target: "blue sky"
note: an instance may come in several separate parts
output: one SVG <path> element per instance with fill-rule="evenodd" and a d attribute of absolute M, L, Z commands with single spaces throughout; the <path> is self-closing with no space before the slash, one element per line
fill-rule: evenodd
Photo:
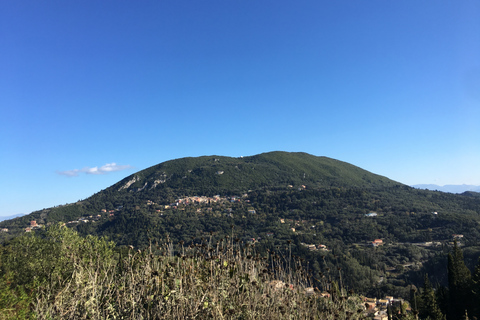
<path fill-rule="evenodd" d="M 0 181 L 0 216 L 23 213 L 83 199 L 137 171 L 170 159 L 206 155 L 245 156 L 274 150 L 301 151 L 342 160 L 406 184 L 480 184 L 480 2 L 471 0 L 457 1 L 263 1 L 259 0 L 199 1 L 22 1 L 6 0 L 0 2 Z"/>

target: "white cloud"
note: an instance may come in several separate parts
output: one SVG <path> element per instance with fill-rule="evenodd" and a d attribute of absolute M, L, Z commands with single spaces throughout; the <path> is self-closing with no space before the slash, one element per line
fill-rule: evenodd
<path fill-rule="evenodd" d="M 115 163 L 109 163 L 111 164 L 107 164 L 99 168 L 99 171 L 104 173 L 109 172 L 125 170 L 131 168 L 133 168 L 129 165 L 118 165 Z"/>
<path fill-rule="evenodd" d="M 99 167 L 94 167 L 90 168 L 86 167 L 80 170 L 80 171 L 85 173 L 88 174 L 102 174 L 105 172 L 101 172 L 98 168 Z"/>
<path fill-rule="evenodd" d="M 129 169 L 134 167 L 127 165 L 118 165 L 115 163 L 108 163 L 100 167 L 85 167 L 81 169 L 77 169 L 62 171 L 57 171 L 58 174 L 70 177 L 74 177 L 79 175 L 79 173 L 92 174 L 98 175 L 118 171 Z"/>

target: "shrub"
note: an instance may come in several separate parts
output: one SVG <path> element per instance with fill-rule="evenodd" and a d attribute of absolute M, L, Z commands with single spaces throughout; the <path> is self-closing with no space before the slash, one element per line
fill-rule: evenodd
<path fill-rule="evenodd" d="M 1 307 L 6 309 L 16 306 L 28 315 L 31 310 L 38 319 L 246 319 L 358 319 L 362 317 L 361 301 L 355 297 L 347 297 L 345 292 L 334 283 L 323 281 L 323 287 L 330 290 L 331 298 L 321 298 L 318 289 L 314 290 L 309 276 L 299 259 L 292 261 L 271 251 L 264 258 L 257 255 L 253 247 L 227 238 L 215 244 L 209 239 L 194 241 L 186 247 L 182 242 L 175 247 L 168 239 L 143 251 L 126 248 L 114 249 L 114 244 L 103 239 L 94 237 L 81 238 L 73 231 L 64 227 L 56 226 L 47 231 L 45 237 L 29 236 L 18 240 L 4 251 L 6 259 L 2 271 L 16 267 L 20 268 L 14 275 L 15 287 L 1 287 L 11 301 Z M 16 260 L 12 255 L 15 250 L 20 250 L 18 244 L 27 245 Z M 22 289 L 32 285 L 36 288 L 32 295 L 26 295 Z M 28 282 L 28 277 L 33 277 L 34 282 Z M 36 303 L 30 304 L 34 297 Z M 24 268 L 19 265 L 26 262 Z"/>

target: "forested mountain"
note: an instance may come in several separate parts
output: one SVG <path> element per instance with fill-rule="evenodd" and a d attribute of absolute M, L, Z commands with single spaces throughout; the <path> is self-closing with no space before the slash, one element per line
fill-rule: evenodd
<path fill-rule="evenodd" d="M 409 298 L 411 284 L 421 287 L 426 271 L 434 285 L 447 283 L 447 255 L 455 237 L 463 247 L 466 264 L 472 271 L 479 255 L 480 197 L 470 194 L 459 195 L 433 191 L 415 189 L 341 161 L 302 153 L 271 152 L 248 157 L 235 158 L 218 156 L 209 156 L 171 160 L 140 171 L 99 192 L 91 197 L 73 204 L 41 210 L 16 219 L 0 222 L 0 228 L 9 230 L 0 233 L 4 242 L 29 227 L 42 233 L 42 226 L 61 222 L 83 234 L 106 236 L 121 246 L 133 246 L 140 249 L 167 237 L 173 241 L 191 244 L 199 239 L 211 237 L 211 241 L 219 241 L 227 236 L 253 244 L 260 255 L 268 251 L 289 252 L 307 261 L 315 278 L 323 275 L 342 280 L 342 285 L 358 292 L 380 297 L 386 294 Z"/>
<path fill-rule="evenodd" d="M 207 156 L 195 158 L 184 158 L 165 162 L 141 171 L 124 179 L 107 190 L 113 189 L 114 191 L 129 190 L 142 191 L 172 189 L 177 193 L 181 192 L 208 195 L 227 193 L 244 192 L 250 189 L 257 189 L 261 187 L 275 187 L 289 185 L 309 184 L 316 187 L 346 186 L 351 187 L 393 186 L 400 184 L 386 178 L 373 174 L 347 163 L 325 157 L 318 157 L 303 153 L 271 152 L 249 157 L 234 158 L 217 156 Z"/>

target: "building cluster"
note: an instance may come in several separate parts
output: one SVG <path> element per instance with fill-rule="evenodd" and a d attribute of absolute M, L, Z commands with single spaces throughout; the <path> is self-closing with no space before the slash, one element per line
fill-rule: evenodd
<path fill-rule="evenodd" d="M 69 224 L 86 223 L 100 220 L 102 216 L 99 214 L 100 215 L 95 215 L 85 216 L 80 218 L 76 220 L 70 221 L 64 224 Z M 102 211 L 103 213 L 103 210 Z"/>
<path fill-rule="evenodd" d="M 306 220 L 296 220 L 290 219 L 280 218 L 280 223 L 284 224 L 287 223 L 297 226 L 302 226 L 308 223 L 310 221 Z M 316 226 L 312 226 L 313 229 Z"/>
<path fill-rule="evenodd" d="M 314 251 L 329 251 L 326 245 L 320 244 L 317 245 L 313 244 L 308 244 L 302 243 L 300 244 L 308 248 L 309 250 Z"/>
<path fill-rule="evenodd" d="M 43 227 L 43 225 L 39 224 L 37 224 L 36 220 L 32 220 L 32 222 L 31 220 L 29 226 L 25 228 L 25 232 L 30 232 L 35 229 L 37 229 Z"/>
<path fill-rule="evenodd" d="M 412 311 L 410 307 L 403 299 L 399 298 L 397 299 L 392 296 L 387 296 L 383 299 L 380 299 L 364 297 L 360 297 L 363 304 L 362 306 L 363 310 L 364 316 L 370 318 L 374 320 L 388 320 L 388 307 L 395 308 L 405 308 L 406 312 Z M 331 296 L 330 292 L 324 291 L 322 292 L 316 288 L 312 287 L 308 287 L 304 289 L 307 296 L 316 296 L 324 298 L 330 298 Z M 274 290 L 278 290 L 287 289 L 294 290 L 295 288 L 292 284 L 288 284 L 280 280 L 273 280 L 269 282 L 270 287 Z"/>
<path fill-rule="evenodd" d="M 103 209 L 100 211 L 103 213 L 108 213 L 110 217 L 114 216 L 116 214 L 114 213 L 123 209 L 123 205 L 119 205 L 121 206 L 118 206 L 114 209 L 109 210 Z"/>
<path fill-rule="evenodd" d="M 375 239 L 375 240 L 371 242 L 371 245 L 374 247 L 380 246 L 384 244 L 382 239 Z"/>
<path fill-rule="evenodd" d="M 397 299 L 392 296 L 387 296 L 383 299 L 380 299 L 364 297 L 363 298 L 365 309 L 364 314 L 376 320 L 388 320 L 388 313 L 387 311 L 389 306 L 393 308 L 397 307 L 402 308 L 406 303 L 403 299 L 399 298 Z M 405 311 L 411 311 L 411 309 L 407 303 Z"/>
<path fill-rule="evenodd" d="M 211 205 L 219 203 L 236 203 L 243 202 L 247 203 L 251 202 L 247 199 L 242 199 L 249 195 L 245 194 L 241 196 L 236 196 L 222 197 L 218 195 L 212 197 L 202 196 L 191 196 L 177 199 L 173 202 L 169 204 L 160 206 L 163 209 L 175 209 L 184 210 L 185 206 L 195 205 L 199 205 L 203 206 L 207 205 Z M 147 200 L 146 204 L 150 206 L 154 205 L 158 207 L 159 205 L 151 200 Z M 209 211 L 213 211 L 213 207 L 209 207 L 205 210 Z M 203 211 L 201 209 L 197 209 L 197 213 L 201 213 Z M 251 209 L 253 210 L 249 210 L 249 213 L 255 213 L 255 210 Z M 157 209 L 156 212 L 164 212 L 160 209 Z"/>
<path fill-rule="evenodd" d="M 170 207 L 178 206 L 182 204 L 185 205 L 212 204 L 217 203 L 231 202 L 232 203 L 239 202 L 241 201 L 241 197 L 235 196 L 227 197 L 222 197 L 218 195 L 212 197 L 200 196 L 193 196 L 177 199 L 174 203 L 170 204 Z M 244 194 L 242 197 L 247 197 L 247 194 Z"/>
<path fill-rule="evenodd" d="M 302 185 L 299 187 L 298 188 L 299 191 L 307 189 L 306 188 L 306 186 L 304 185 Z M 291 185 L 287 185 L 288 188 L 292 188 L 295 186 Z"/>

